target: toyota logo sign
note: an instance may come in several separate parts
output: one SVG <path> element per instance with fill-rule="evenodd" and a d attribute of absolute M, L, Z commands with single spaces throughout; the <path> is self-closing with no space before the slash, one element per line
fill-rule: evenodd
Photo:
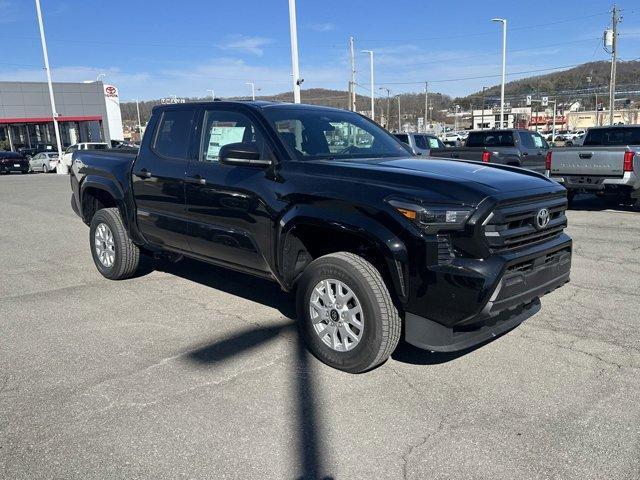
<path fill-rule="evenodd" d="M 111 97 L 116 97 L 117 95 L 117 91 L 116 87 L 109 85 L 110 86 L 105 86 L 105 95 Z"/>
<path fill-rule="evenodd" d="M 542 229 L 546 227 L 549 223 L 550 219 L 550 214 L 548 209 L 544 208 L 537 213 L 535 220 L 536 226 L 538 229 Z"/>

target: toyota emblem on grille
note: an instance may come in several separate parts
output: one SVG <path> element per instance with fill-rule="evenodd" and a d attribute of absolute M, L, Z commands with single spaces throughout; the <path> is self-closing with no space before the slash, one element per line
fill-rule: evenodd
<path fill-rule="evenodd" d="M 548 209 L 544 208 L 537 213 L 535 220 L 536 226 L 538 229 L 542 229 L 546 227 L 549 223 L 550 219 L 550 214 Z"/>

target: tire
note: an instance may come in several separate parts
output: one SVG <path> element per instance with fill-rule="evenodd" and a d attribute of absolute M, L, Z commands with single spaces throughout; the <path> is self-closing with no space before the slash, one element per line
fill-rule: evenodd
<path fill-rule="evenodd" d="M 575 191 L 573 190 L 568 190 L 567 193 L 567 200 L 569 209 L 571 207 L 572 207 L 574 201 L 575 195 Z"/>
<path fill-rule="evenodd" d="M 140 250 L 131 240 L 126 231 L 118 208 L 106 208 L 98 211 L 92 219 L 90 227 L 90 246 L 94 262 L 99 272 L 106 278 L 114 280 L 120 280 L 130 278 L 136 274 L 141 263 L 141 255 Z M 96 244 L 100 242 L 95 235 L 98 230 L 98 237 L 107 240 L 96 248 Z M 100 257 L 100 251 L 109 253 L 106 257 Z M 112 242 L 108 242 L 109 232 Z"/>
<path fill-rule="evenodd" d="M 401 321 L 386 285 L 379 271 L 370 263 L 360 256 L 346 252 L 339 252 L 320 257 L 309 264 L 298 281 L 296 304 L 299 327 L 306 344 L 313 355 L 326 364 L 340 370 L 352 373 L 360 373 L 371 369 L 385 362 L 395 349 L 400 339 Z M 325 280 L 329 282 L 331 293 L 327 307 L 317 308 L 324 303 L 323 299 L 327 292 Z M 351 317 L 349 312 L 356 311 L 359 304 L 360 310 L 359 318 Z M 346 328 L 358 338 L 357 342 L 349 335 L 345 335 Z M 339 287 L 345 296 L 339 297 L 334 295 Z M 332 337 L 331 333 L 321 334 L 326 330 L 339 332 Z M 323 291 L 325 295 L 318 296 L 318 291 Z M 345 305 L 337 303 L 345 300 Z M 361 327 L 356 326 L 359 320 Z M 315 288 L 321 284 L 320 290 Z"/>
<path fill-rule="evenodd" d="M 44 165 L 42 166 L 43 170 L 42 170 L 45 174 L 49 172 L 49 170 L 46 164 L 42 164 Z"/>

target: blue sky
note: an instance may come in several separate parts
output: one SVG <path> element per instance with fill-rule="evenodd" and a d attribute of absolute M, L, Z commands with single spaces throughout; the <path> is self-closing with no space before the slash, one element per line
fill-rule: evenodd
<path fill-rule="evenodd" d="M 297 0 L 301 74 L 305 80 L 303 88 L 322 87 L 346 90 L 349 73 L 347 45 L 349 34 L 356 38 L 359 93 L 368 94 L 369 70 L 368 57 L 359 50 L 374 49 L 377 84 L 398 92 L 421 91 L 425 80 L 430 81 L 430 90 L 453 95 L 463 95 L 499 83 L 501 38 L 500 25 L 489 22 L 492 17 L 505 17 L 509 20 L 508 53 L 508 80 L 537 74 L 522 73 L 608 58 L 601 45 L 602 31 L 609 25 L 611 4 L 604 1 L 492 1 L 458 0 L 454 2 L 415 0 Z M 288 0 L 212 0 L 147 0 L 41 0 L 54 81 L 84 81 L 105 73 L 105 81 L 119 85 L 122 99 L 149 99 L 164 96 L 205 96 L 208 89 L 215 89 L 217 96 L 247 95 L 250 87 L 244 84 L 253 80 L 263 95 L 291 90 Z M 0 80 L 45 80 L 33 0 L 0 0 L 0 39 L 3 45 L 0 60 Z M 640 58 L 640 7 L 635 0 L 623 0 L 617 4 L 623 9 L 623 21 L 620 27 L 620 57 L 625 60 Z"/>

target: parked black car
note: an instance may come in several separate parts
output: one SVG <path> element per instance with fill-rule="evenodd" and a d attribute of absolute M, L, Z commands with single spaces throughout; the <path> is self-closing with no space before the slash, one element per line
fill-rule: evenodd
<path fill-rule="evenodd" d="M 155 107 L 138 154 L 88 150 L 73 153 L 71 180 L 73 209 L 89 227 L 91 250 L 96 267 L 108 279 L 124 279 L 135 274 L 144 255 L 187 256 L 278 282 L 285 291 L 296 291 L 297 313 L 302 335 L 312 352 L 328 365 L 351 372 L 362 372 L 384 362 L 397 346 L 402 330 L 407 341 L 430 351 L 462 350 L 516 326 L 540 309 L 540 297 L 569 281 L 572 241 L 565 233 L 566 190 L 540 174 L 507 166 L 412 157 L 403 144 L 372 121 L 356 113 L 323 107 L 262 102 L 220 102 Z"/>
<path fill-rule="evenodd" d="M 13 172 L 20 172 L 24 174 L 28 173 L 30 169 L 29 162 L 24 156 L 18 153 L 9 151 L 0 151 L 0 174 L 3 174 Z"/>

